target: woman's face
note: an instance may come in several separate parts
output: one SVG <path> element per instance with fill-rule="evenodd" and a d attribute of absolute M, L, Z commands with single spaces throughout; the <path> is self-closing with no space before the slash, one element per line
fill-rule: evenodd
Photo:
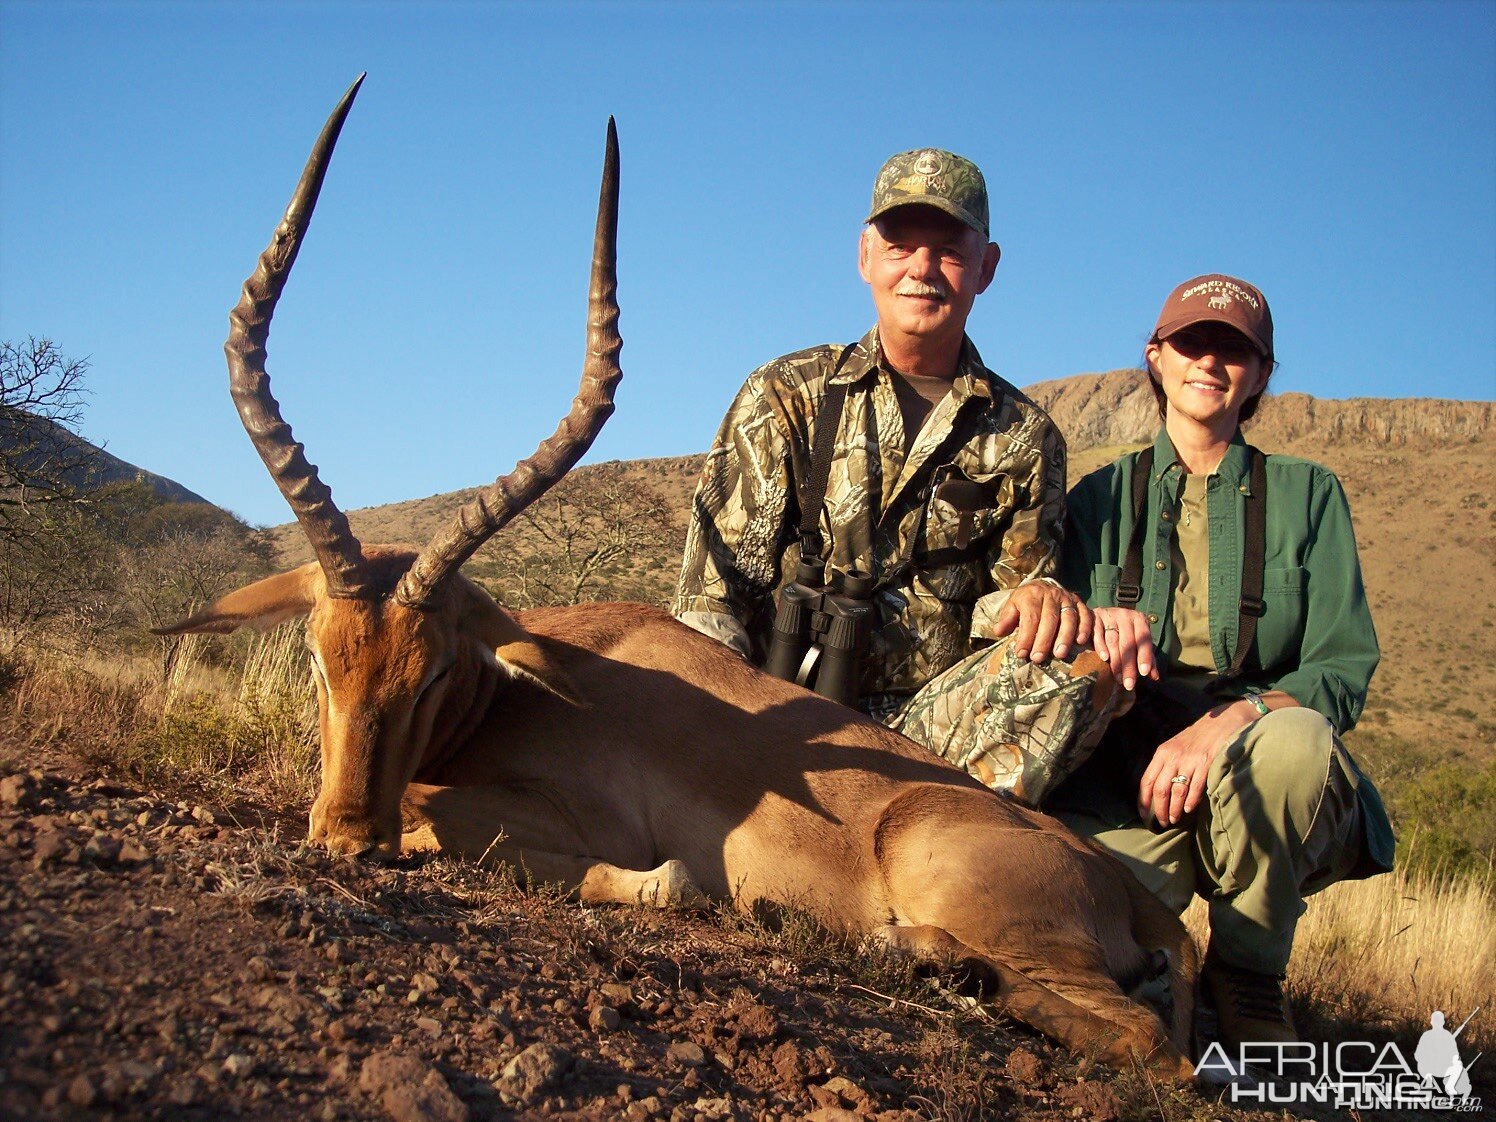
<path fill-rule="evenodd" d="M 1270 369 L 1252 342 L 1237 330 L 1223 323 L 1205 322 L 1183 328 L 1162 341 L 1149 344 L 1145 352 L 1167 400 L 1169 415 L 1187 418 L 1229 436 L 1237 427 L 1242 406 L 1265 387 Z"/>

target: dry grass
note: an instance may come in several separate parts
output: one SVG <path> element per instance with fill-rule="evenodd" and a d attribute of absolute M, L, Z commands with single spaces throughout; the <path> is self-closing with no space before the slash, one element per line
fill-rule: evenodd
<path fill-rule="evenodd" d="M 8 748 L 24 757 L 27 745 L 54 744 L 67 746 L 79 755 L 147 782 L 193 785 L 216 798 L 251 797 L 277 806 L 306 806 L 316 792 L 317 766 L 315 694 L 306 670 L 300 625 L 292 624 L 251 640 L 243 658 L 222 667 L 209 662 L 204 638 L 187 636 L 165 681 L 150 658 L 106 656 L 60 644 L 37 646 L 6 656 L 0 699 Z"/>
<path fill-rule="evenodd" d="M 1444 1010 L 1452 1028 L 1477 1009 L 1481 1010 L 1462 1036 L 1462 1051 L 1471 1053 L 1496 1049 L 1496 874 L 1453 877 L 1415 867 L 1412 872 L 1400 868 L 1384 876 L 1334 885 L 1311 899 L 1298 929 L 1288 982 L 1295 1013 L 1306 1036 L 1318 1039 L 1395 1039 L 1410 1045 L 1426 1027 L 1432 1010 Z M 1207 933 L 1206 909 L 1198 900 L 1185 915 L 1187 925 L 1203 948 Z"/>

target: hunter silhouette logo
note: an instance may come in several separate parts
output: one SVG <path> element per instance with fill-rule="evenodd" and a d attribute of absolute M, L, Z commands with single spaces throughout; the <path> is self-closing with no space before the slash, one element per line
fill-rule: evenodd
<path fill-rule="evenodd" d="M 1419 1037 L 1411 1065 L 1396 1042 L 1380 1045 L 1366 1041 L 1273 1043 L 1244 1041 L 1232 1055 L 1218 1042 L 1211 1042 L 1196 1067 L 1195 1075 L 1204 1081 L 1229 1085 L 1230 1102 L 1272 1105 L 1320 1104 L 1342 1109 L 1438 1110 L 1480 1114 L 1484 1106 L 1480 1098 L 1471 1096 L 1470 1070 L 1482 1056 L 1463 1062 L 1458 1047 L 1458 1037 L 1480 1010 L 1476 1008 L 1452 1031 L 1445 1028 L 1445 1013 L 1437 1010 L 1430 1015 L 1429 1028 Z"/>
<path fill-rule="evenodd" d="M 1468 1098 L 1470 1091 L 1469 1069 L 1480 1056 L 1476 1056 L 1469 1065 L 1463 1063 L 1459 1052 L 1457 1038 L 1475 1014 L 1473 1013 L 1452 1032 L 1444 1028 L 1445 1014 L 1437 1010 L 1431 1014 L 1429 1029 L 1422 1034 L 1415 1052 L 1415 1060 L 1419 1074 L 1428 1085 L 1441 1087 L 1448 1096 L 1462 1100 Z"/>

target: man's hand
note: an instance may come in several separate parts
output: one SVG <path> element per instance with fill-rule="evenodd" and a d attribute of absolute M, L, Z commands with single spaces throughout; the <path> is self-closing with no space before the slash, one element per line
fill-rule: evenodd
<path fill-rule="evenodd" d="M 1033 581 L 1013 589 L 995 622 L 993 632 L 998 639 L 1014 633 L 1013 643 L 1016 655 L 1036 663 L 1046 662 L 1053 655 L 1064 658 L 1090 644 L 1093 630 L 1093 614 L 1084 601 L 1073 593 L 1047 581 Z"/>
<path fill-rule="evenodd" d="M 1158 681 L 1159 671 L 1148 619 L 1141 611 L 1119 607 L 1105 607 L 1094 610 L 1094 647 L 1100 657 L 1109 664 L 1115 677 L 1128 692 L 1134 690 L 1139 679 L 1145 677 Z"/>

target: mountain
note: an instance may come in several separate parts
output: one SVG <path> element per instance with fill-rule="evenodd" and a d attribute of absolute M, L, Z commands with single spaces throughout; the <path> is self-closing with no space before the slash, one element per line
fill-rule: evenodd
<path fill-rule="evenodd" d="M 18 458 L 20 467 L 46 478 L 48 464 L 65 465 L 60 471 L 61 479 L 55 481 L 80 490 L 88 490 L 116 482 L 141 482 L 167 502 L 208 503 L 206 499 L 173 480 L 156 474 L 120 459 L 48 419 L 21 413 L 20 418 L 8 417 L 6 422 L 15 421 L 0 428 L 0 438 L 10 445 L 8 452 Z"/>

